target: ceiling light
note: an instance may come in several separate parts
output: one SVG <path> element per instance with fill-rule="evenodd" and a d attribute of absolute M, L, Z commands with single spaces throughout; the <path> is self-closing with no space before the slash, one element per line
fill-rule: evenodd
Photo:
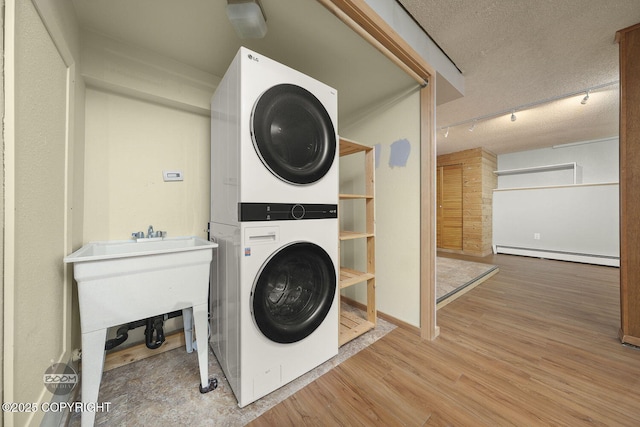
<path fill-rule="evenodd" d="M 589 91 L 587 91 L 585 96 L 584 97 L 581 102 L 582 105 L 585 105 L 589 99 Z"/>
<path fill-rule="evenodd" d="M 266 19 L 261 5 L 259 0 L 227 0 L 226 13 L 239 38 L 243 39 L 252 38 L 263 38 L 267 33 Z"/>
<path fill-rule="evenodd" d="M 526 104 L 515 106 L 502 110 L 472 118 L 448 124 L 439 128 L 446 131 L 445 138 L 448 134 L 449 127 L 453 127 L 470 125 L 469 131 L 472 131 L 477 123 L 482 121 L 486 121 L 493 118 L 501 117 L 511 112 L 511 121 L 513 122 L 517 120 L 515 113 L 515 111 L 525 111 L 533 108 L 539 106 L 570 97 L 573 98 L 579 95 L 586 94 L 581 102 L 584 106 L 589 99 L 591 91 L 603 89 L 615 85 L 619 84 L 619 80 L 609 82 L 594 86 L 580 90 L 536 101 Z"/>
<path fill-rule="evenodd" d="M 445 138 L 448 138 L 449 132 L 449 128 L 448 126 L 444 135 Z"/>

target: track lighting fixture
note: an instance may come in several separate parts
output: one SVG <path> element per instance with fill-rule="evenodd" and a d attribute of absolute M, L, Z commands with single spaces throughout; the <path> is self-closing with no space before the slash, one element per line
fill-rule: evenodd
<path fill-rule="evenodd" d="M 585 105 L 589 99 L 589 91 L 586 91 L 586 95 L 584 97 L 581 102 L 582 105 Z"/>
<path fill-rule="evenodd" d="M 515 111 L 522 111 L 563 99 L 574 97 L 578 95 L 585 94 L 580 104 L 584 105 L 589 101 L 591 91 L 598 90 L 611 86 L 619 84 L 619 80 L 615 80 L 610 82 L 590 87 L 585 89 L 564 94 L 518 106 L 496 112 L 457 122 L 446 125 L 440 128 L 442 130 L 446 129 L 444 136 L 448 137 L 450 128 L 453 127 L 465 125 L 471 125 L 468 129 L 471 133 L 474 130 L 478 122 L 500 117 L 511 112 L 510 120 L 514 123 L 517 119 Z"/>

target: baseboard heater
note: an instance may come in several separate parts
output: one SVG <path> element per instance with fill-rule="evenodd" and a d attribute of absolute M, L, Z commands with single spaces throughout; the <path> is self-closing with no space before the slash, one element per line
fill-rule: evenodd
<path fill-rule="evenodd" d="M 508 246 L 498 245 L 494 245 L 493 248 L 494 253 L 498 253 L 525 256 L 583 263 L 619 267 L 620 263 L 619 257 L 571 252 L 549 250 Z"/>

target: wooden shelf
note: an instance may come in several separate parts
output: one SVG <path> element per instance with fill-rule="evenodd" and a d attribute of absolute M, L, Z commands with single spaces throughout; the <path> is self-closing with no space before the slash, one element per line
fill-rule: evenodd
<path fill-rule="evenodd" d="M 344 267 L 340 267 L 340 289 L 341 289 L 363 282 L 367 281 L 374 278 L 375 274 L 363 272 L 351 269 Z"/>
<path fill-rule="evenodd" d="M 531 167 L 519 168 L 515 169 L 499 170 L 493 171 L 497 175 L 503 175 L 524 174 L 541 172 L 557 170 L 569 169 L 573 169 L 575 170 L 577 166 L 576 162 L 570 162 L 568 163 L 554 164 L 550 165 L 546 165 Z"/>
<path fill-rule="evenodd" d="M 369 152 L 373 150 L 373 147 L 366 146 L 351 140 L 344 138 L 340 138 L 340 142 L 339 155 L 343 156 L 360 152 Z"/>
<path fill-rule="evenodd" d="M 597 182 L 599 183 L 576 184 L 551 185 L 541 186 L 520 187 L 498 188 L 491 190 L 495 193 L 496 192 L 512 191 L 531 190 L 551 189 L 572 188 L 592 187 L 599 186 L 616 186 L 620 184 L 617 182 Z"/>
<path fill-rule="evenodd" d="M 340 322 L 339 345 L 341 346 L 363 334 L 375 328 L 375 323 L 371 322 L 364 318 L 358 316 L 358 315 L 348 311 L 342 310 L 340 316 Z"/>
<path fill-rule="evenodd" d="M 365 199 L 365 200 L 374 198 L 375 197 L 370 195 L 352 194 L 340 194 L 338 198 L 342 200 L 361 199 Z"/>
<path fill-rule="evenodd" d="M 359 284 L 366 284 L 366 303 L 364 316 L 359 316 L 357 312 L 348 311 L 341 309 L 340 320 L 339 345 L 341 346 L 375 327 L 377 315 L 375 301 L 375 237 L 374 174 L 375 151 L 373 147 L 366 146 L 340 137 L 340 156 L 344 156 L 357 153 L 364 153 L 363 171 L 365 183 L 364 194 L 339 194 L 340 200 L 365 200 L 365 232 L 360 232 L 341 230 L 339 236 L 340 241 L 359 239 L 366 239 L 366 249 L 364 254 L 357 254 L 361 257 L 366 257 L 366 272 L 356 270 L 340 265 L 340 290 Z"/>
<path fill-rule="evenodd" d="M 346 240 L 351 240 L 363 238 L 373 237 L 376 236 L 372 233 L 361 232 L 347 231 L 340 231 L 339 240 L 343 241 Z"/>
<path fill-rule="evenodd" d="M 577 184 L 577 178 L 578 180 L 577 171 L 578 167 L 576 162 L 569 162 L 565 163 L 555 164 L 521 168 L 514 169 L 498 170 L 494 171 L 494 174 L 498 176 L 528 174 L 546 172 L 564 170 L 572 170 L 572 184 Z"/>

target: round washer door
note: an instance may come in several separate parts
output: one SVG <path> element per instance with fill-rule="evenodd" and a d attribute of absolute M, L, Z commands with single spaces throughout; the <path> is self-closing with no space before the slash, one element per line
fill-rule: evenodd
<path fill-rule="evenodd" d="M 264 264 L 254 284 L 251 301 L 255 323 L 263 334 L 271 340 L 280 343 L 291 343 L 299 341 L 313 333 L 324 320 L 334 300 L 336 289 L 336 275 L 334 265 L 329 255 L 319 246 L 305 241 L 286 246 L 278 251 Z"/>
<path fill-rule="evenodd" d="M 321 102 L 311 93 L 305 89 L 291 84 L 281 84 L 272 87 L 262 94 L 254 106 L 251 118 L 251 131 L 254 147 L 265 166 L 277 177 L 286 182 L 301 185 L 314 183 L 324 177 L 331 167 L 336 154 L 336 139 L 334 126 L 328 113 Z"/>

